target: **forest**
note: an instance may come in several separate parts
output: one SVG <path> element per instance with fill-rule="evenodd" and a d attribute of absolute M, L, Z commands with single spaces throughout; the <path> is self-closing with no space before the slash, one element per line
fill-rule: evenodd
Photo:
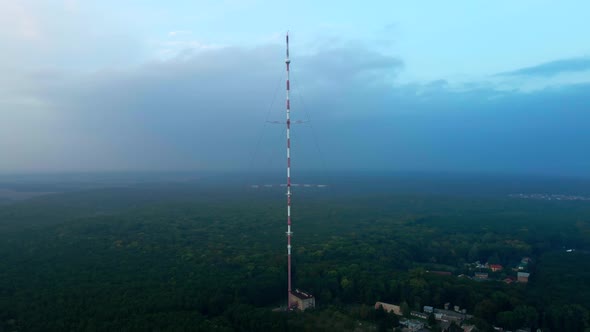
<path fill-rule="evenodd" d="M 495 325 L 507 329 L 529 328 L 547 331 L 590 331 L 590 202 L 579 201 L 546 201 L 515 199 L 508 196 L 390 190 L 383 184 L 378 190 L 337 188 L 299 188 L 293 198 L 293 275 L 295 287 L 314 293 L 318 307 L 301 313 L 272 310 L 286 304 L 286 237 L 285 196 L 282 188 L 254 189 L 245 186 L 234 191 L 225 186 L 167 183 L 63 191 L 0 205 L 0 331 L 362 331 L 393 330 L 401 318 L 373 309 L 376 301 L 402 305 L 407 310 L 422 311 L 423 306 L 443 307 L 446 302 L 465 308 L 479 331 L 492 331 Z M 489 280 L 474 280 L 474 262 L 503 265 L 504 271 L 489 273 Z M 529 283 L 505 282 L 525 256 L 529 259 Z"/>

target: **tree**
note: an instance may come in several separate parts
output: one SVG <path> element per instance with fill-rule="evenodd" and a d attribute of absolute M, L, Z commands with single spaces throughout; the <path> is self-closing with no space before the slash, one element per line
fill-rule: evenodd
<path fill-rule="evenodd" d="M 430 313 L 430 315 L 428 317 L 428 323 L 431 327 L 437 324 L 434 313 Z"/>
<path fill-rule="evenodd" d="M 489 299 L 485 299 L 477 304 L 475 307 L 475 312 L 474 312 L 476 317 L 479 317 L 489 322 L 493 322 L 495 318 L 497 310 L 497 308 L 495 304 L 490 300 Z"/>
<path fill-rule="evenodd" d="M 463 330 L 457 323 L 453 321 L 450 325 L 447 331 L 450 332 L 463 332 Z"/>
<path fill-rule="evenodd" d="M 535 308 L 530 306 L 523 305 L 516 307 L 515 312 L 517 322 L 521 325 L 515 328 L 525 327 L 533 329 L 537 327 L 539 318 L 539 316 Z"/>
<path fill-rule="evenodd" d="M 400 304 L 400 308 L 403 315 L 407 317 L 410 316 L 410 308 L 407 302 L 405 301 L 404 301 Z"/>
<path fill-rule="evenodd" d="M 488 262 L 490 264 L 500 264 L 501 262 L 499 255 L 495 252 L 494 252 L 492 256 L 489 257 Z"/>

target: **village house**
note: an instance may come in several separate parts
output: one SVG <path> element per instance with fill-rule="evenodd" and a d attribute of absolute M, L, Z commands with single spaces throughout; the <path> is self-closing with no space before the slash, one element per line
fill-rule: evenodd
<path fill-rule="evenodd" d="M 382 302 L 376 302 L 375 305 L 375 310 L 378 310 L 380 306 L 381 307 L 387 312 L 392 312 L 397 315 L 400 316 L 404 315 L 403 314 L 399 305 L 390 304 Z"/>
<path fill-rule="evenodd" d="M 503 281 L 503 282 L 507 284 L 511 284 L 511 283 L 515 282 L 515 278 L 511 276 L 506 277 Z"/>
<path fill-rule="evenodd" d="M 401 319 L 403 320 L 400 320 L 400 325 L 405 326 L 407 327 L 408 331 L 412 332 L 416 332 L 419 331 L 424 328 L 424 323 L 416 320 Z"/>
<path fill-rule="evenodd" d="M 518 272 L 517 275 L 517 281 L 520 283 L 528 283 L 528 281 L 530 274 L 525 272 Z"/>
<path fill-rule="evenodd" d="M 464 332 L 471 332 L 476 330 L 476 326 L 474 325 L 463 325 L 462 327 Z"/>
<path fill-rule="evenodd" d="M 478 280 L 487 280 L 488 278 L 488 273 L 484 272 L 475 272 L 474 277 Z"/>
<path fill-rule="evenodd" d="M 489 266 L 492 272 L 498 272 L 503 270 L 503 266 L 498 264 L 493 264 L 489 265 Z"/>
<path fill-rule="evenodd" d="M 424 319 L 428 319 L 428 315 L 427 313 L 423 313 L 416 311 L 411 311 L 410 315 L 419 318 Z"/>

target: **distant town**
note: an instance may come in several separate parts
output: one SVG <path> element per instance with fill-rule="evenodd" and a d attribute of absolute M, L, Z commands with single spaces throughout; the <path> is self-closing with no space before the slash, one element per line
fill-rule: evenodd
<path fill-rule="evenodd" d="M 423 306 L 422 312 L 416 311 L 411 311 L 403 305 L 399 305 L 382 302 L 375 302 L 375 310 L 383 310 L 401 317 L 399 321 L 400 327 L 398 329 L 404 332 L 429 332 L 436 326 L 438 330 L 445 332 L 454 331 L 470 332 L 476 330 L 475 325 L 471 324 L 469 320 L 474 316 L 467 313 L 466 309 L 450 303 L 445 303 L 443 308 L 437 308 L 427 305 Z M 499 264 L 492 264 L 488 262 L 483 264 L 478 261 L 464 264 L 469 269 L 469 274 L 460 274 L 456 276 L 459 278 L 467 278 L 477 281 L 496 281 L 508 284 L 516 283 L 521 284 L 527 284 L 531 275 L 528 269 L 533 259 L 524 256 L 519 263 L 514 266 L 509 267 L 505 267 Z M 447 271 L 425 271 L 428 273 L 446 276 L 452 276 L 453 274 Z M 494 327 L 494 331 L 506 331 L 501 327 Z M 527 331 L 526 329 L 516 331 Z"/>
<path fill-rule="evenodd" d="M 501 281 L 507 284 L 515 282 L 522 283 L 528 283 L 528 279 L 530 275 L 528 271 L 529 264 L 533 261 L 528 257 L 523 257 L 518 264 L 509 268 L 505 268 L 503 265 L 497 264 L 492 264 L 488 262 L 482 264 L 479 260 L 472 263 L 466 263 L 465 266 L 469 272 L 468 274 L 460 274 L 456 277 L 462 278 L 466 278 L 478 281 L 487 280 Z M 431 270 L 425 272 L 433 274 L 450 276 L 454 274 L 448 271 L 443 271 Z"/>
<path fill-rule="evenodd" d="M 528 257 L 523 257 L 519 264 L 509 269 L 505 269 L 505 267 L 499 264 L 491 264 L 487 263 L 483 264 L 478 261 L 471 263 L 467 263 L 466 265 L 473 274 L 467 275 L 462 274 L 457 277 L 466 278 L 479 281 L 490 280 L 501 281 L 507 284 L 510 284 L 514 282 L 521 283 L 528 283 L 529 276 L 528 267 L 532 260 Z M 439 271 L 430 271 L 430 273 L 436 273 Z"/>
<path fill-rule="evenodd" d="M 578 195 L 551 194 L 541 194 L 537 193 L 529 194 L 520 193 L 516 194 L 509 194 L 508 196 L 512 198 L 527 199 L 539 200 L 556 201 L 590 201 L 590 197 Z"/>
<path fill-rule="evenodd" d="M 381 302 L 375 302 L 375 310 L 383 310 L 386 312 L 392 313 L 398 316 L 405 316 L 410 318 L 401 318 L 399 322 L 402 331 L 409 332 L 425 332 L 432 331 L 427 327 L 434 325 L 435 321 L 442 331 L 450 331 L 451 327 L 460 328 L 460 331 L 470 332 L 475 330 L 475 325 L 467 324 L 463 323 L 474 316 L 466 314 L 466 310 L 454 305 L 452 308 L 450 303 L 444 303 L 444 309 L 430 306 L 424 306 L 422 312 L 416 311 L 408 311 L 403 306 Z"/>

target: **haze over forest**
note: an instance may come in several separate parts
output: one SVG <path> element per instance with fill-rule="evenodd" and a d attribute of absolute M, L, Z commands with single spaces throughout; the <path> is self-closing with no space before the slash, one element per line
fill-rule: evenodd
<path fill-rule="evenodd" d="M 0 124 L 1 173 L 91 171 L 210 170 L 258 170 L 282 167 L 283 145 L 283 128 L 265 123 L 284 119 L 284 34 L 288 28 L 291 34 L 293 118 L 312 121 L 294 128 L 294 168 L 311 169 L 511 173 L 588 176 L 589 158 L 590 49 L 581 36 L 590 29 L 586 14 L 590 9 L 586 1 L 498 1 L 488 4 L 459 1 L 423 5 L 386 2 L 345 4 L 341 2 L 285 1 L 197 1 L 171 5 L 153 1 L 47 1 L 4 1 L 0 3 L 0 40 L 4 48 L 0 58 L 0 108 L 4 117 Z"/>

